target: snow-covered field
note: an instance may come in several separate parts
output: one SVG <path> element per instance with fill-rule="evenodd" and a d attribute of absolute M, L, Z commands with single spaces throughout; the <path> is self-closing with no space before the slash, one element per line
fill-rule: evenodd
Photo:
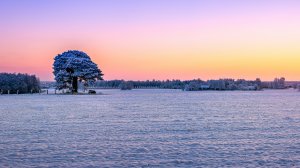
<path fill-rule="evenodd" d="M 102 95 L 0 95 L 0 167 L 157 167 L 287 167 L 300 167 L 300 93 L 292 90 L 251 92 L 216 92 L 212 91 L 202 92 L 185 92 L 178 90 L 134 90 L 130 91 L 108 90 L 101 90 Z"/>

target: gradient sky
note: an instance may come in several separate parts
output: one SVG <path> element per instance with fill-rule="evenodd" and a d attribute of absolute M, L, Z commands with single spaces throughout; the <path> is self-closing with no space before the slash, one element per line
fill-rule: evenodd
<path fill-rule="evenodd" d="M 0 72 L 18 72 L 35 74 L 42 80 L 53 80 L 52 67 L 54 57 L 58 54 L 70 49 L 82 50 L 88 54 L 99 66 L 105 75 L 104 79 L 108 80 L 115 79 L 135 80 L 156 79 L 188 79 L 199 78 L 203 79 L 222 78 L 239 78 L 254 79 L 259 76 L 264 80 L 271 80 L 275 77 L 285 76 L 289 80 L 300 80 L 300 0 L 294 0 L 194 0 L 25 0 L 0 0 Z"/>

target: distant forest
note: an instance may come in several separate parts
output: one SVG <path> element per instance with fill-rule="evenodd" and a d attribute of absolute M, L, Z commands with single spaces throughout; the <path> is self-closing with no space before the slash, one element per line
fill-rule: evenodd
<path fill-rule="evenodd" d="M 180 81 L 182 80 L 157 80 L 135 81 L 115 80 L 111 80 L 107 81 L 103 80 L 97 81 L 90 85 L 91 86 L 86 88 L 84 84 L 79 82 L 79 87 L 82 89 L 90 89 L 94 88 L 105 89 L 119 89 L 123 90 L 155 88 L 160 89 L 180 89 L 186 91 L 213 90 L 260 90 L 266 88 L 271 89 L 300 88 L 300 82 L 286 82 L 284 78 L 275 78 L 274 81 L 264 82 L 258 78 L 255 80 L 250 80 L 240 79 L 236 80 L 232 79 L 227 79 L 209 80 L 205 81 L 200 79 L 188 80 Z M 35 75 L 21 74 L 0 73 L 0 94 L 32 93 L 36 93 L 40 92 L 40 89 L 56 88 L 56 82 L 40 82 L 38 78 Z"/>
<path fill-rule="evenodd" d="M 40 91 L 40 82 L 38 78 L 34 75 L 22 74 L 0 73 L 0 94 L 13 94 L 20 93 L 18 94 L 31 93 L 36 93 Z"/>
<path fill-rule="evenodd" d="M 90 88 L 113 89 L 129 90 L 134 89 L 145 89 L 149 88 L 166 89 L 181 89 L 187 91 L 210 90 L 260 90 L 265 88 L 272 89 L 283 89 L 292 87 L 295 88 L 299 87 L 299 82 L 286 82 L 284 77 L 281 78 L 275 78 L 274 81 L 266 82 L 262 81 L 258 78 L 255 80 L 250 80 L 240 79 L 236 80 L 232 79 L 226 79 L 210 80 L 206 81 L 199 79 L 180 81 L 182 80 L 157 80 L 135 81 L 116 80 L 102 81 L 96 81 L 94 84 L 90 85 Z M 42 82 L 42 87 L 45 88 L 55 87 L 55 82 Z M 79 84 L 80 88 L 84 88 L 83 84 Z"/>
<path fill-rule="evenodd" d="M 204 81 L 200 79 L 195 79 L 193 80 L 187 80 L 183 81 L 179 80 L 164 80 L 166 81 L 155 80 L 149 81 L 151 80 L 143 81 L 125 81 L 121 80 L 103 81 L 97 81 L 94 86 L 100 88 L 119 88 L 123 90 L 129 90 L 135 88 L 149 88 L 172 89 L 181 89 L 187 91 L 210 90 L 261 90 L 263 87 L 262 82 L 258 79 L 254 81 L 249 81 L 241 79 L 240 80 L 226 79 L 212 80 Z"/>

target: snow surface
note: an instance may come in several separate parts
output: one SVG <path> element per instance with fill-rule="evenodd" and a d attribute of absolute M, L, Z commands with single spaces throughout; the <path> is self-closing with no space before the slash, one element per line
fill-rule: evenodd
<path fill-rule="evenodd" d="M 100 90 L 105 95 L 0 95 L 0 167 L 291 167 L 300 165 L 300 96 L 299 92 L 289 90 L 281 91 L 241 92 L 217 92 L 213 91 L 195 92 L 185 92 L 178 90 L 134 90 L 130 91 L 110 90 Z"/>

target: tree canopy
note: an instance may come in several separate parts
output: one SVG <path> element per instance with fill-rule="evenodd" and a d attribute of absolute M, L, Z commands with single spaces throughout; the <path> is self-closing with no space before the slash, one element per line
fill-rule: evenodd
<path fill-rule="evenodd" d="M 70 50 L 58 55 L 53 59 L 55 60 L 53 66 L 54 71 L 55 79 L 56 80 L 58 89 L 68 88 L 72 89 L 73 92 L 77 92 L 78 88 L 77 81 L 82 81 L 88 84 L 97 80 L 103 80 L 102 76 L 103 76 L 102 72 L 94 62 L 92 62 L 91 58 L 85 53 L 81 51 L 74 50 Z"/>

